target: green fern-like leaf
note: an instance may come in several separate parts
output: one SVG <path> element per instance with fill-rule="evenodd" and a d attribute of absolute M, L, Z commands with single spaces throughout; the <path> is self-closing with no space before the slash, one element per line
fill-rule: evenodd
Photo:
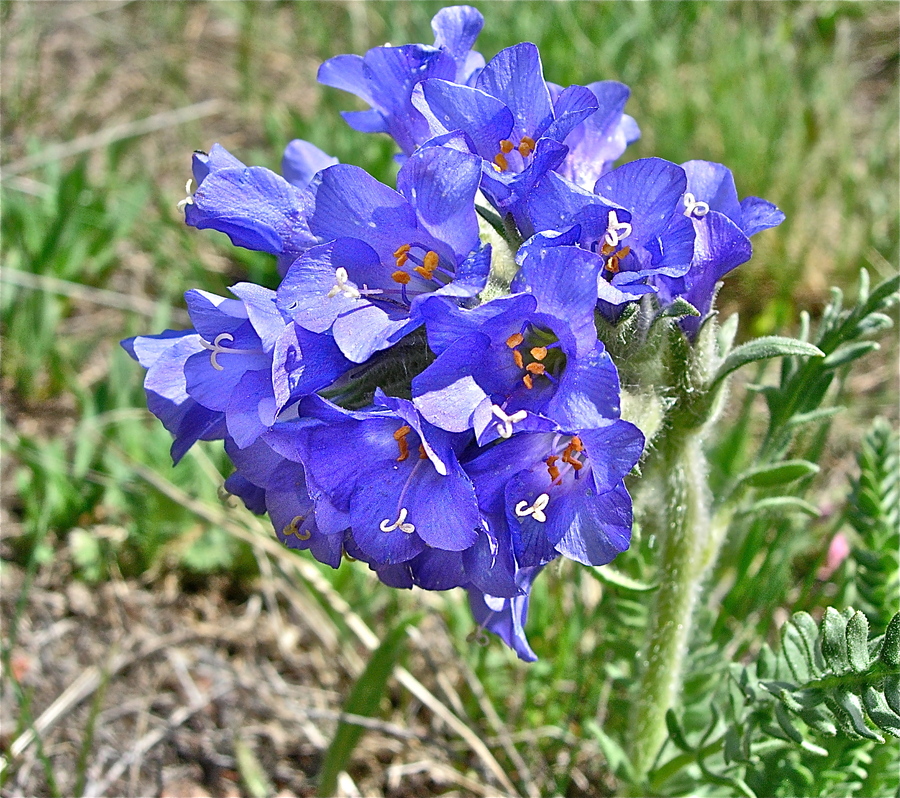
<path fill-rule="evenodd" d="M 847 598 L 862 609 L 873 625 L 879 626 L 887 624 L 891 610 L 900 604 L 900 438 L 885 419 L 878 418 L 873 423 L 863 442 L 858 459 L 860 472 L 849 501 L 848 522 L 859 535 L 851 551 L 850 575 L 852 585 Z"/>
<path fill-rule="evenodd" d="M 840 612 L 829 607 L 819 627 L 807 613 L 797 613 L 783 629 L 781 650 L 775 668 L 775 679 L 761 681 L 762 687 L 778 699 L 783 709 L 776 708 L 776 719 L 788 738 L 800 742 L 803 738 L 802 732 L 793 725 L 791 715 L 801 718 L 807 725 L 826 735 L 841 733 L 846 737 L 884 742 L 882 732 L 900 738 L 900 612 L 892 619 L 884 636 L 870 642 L 868 620 L 862 612 L 850 609 Z"/>

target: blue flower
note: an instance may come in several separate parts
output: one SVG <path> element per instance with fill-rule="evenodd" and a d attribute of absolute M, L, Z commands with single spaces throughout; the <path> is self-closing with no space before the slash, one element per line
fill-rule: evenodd
<path fill-rule="evenodd" d="M 398 176 L 398 192 L 378 182 L 363 170 L 349 165 L 332 166 L 319 174 L 315 211 L 309 219 L 311 232 L 331 242 L 311 249 L 292 266 L 278 290 L 278 304 L 285 314 L 313 333 L 331 331 L 343 353 L 354 362 L 363 363 L 375 352 L 389 347 L 423 323 L 417 309 L 423 298 L 434 294 L 465 298 L 476 295 L 486 283 L 490 260 L 489 248 L 480 246 L 474 200 L 481 174 L 476 157 L 446 148 L 431 148 L 418 151 L 406 161 Z"/>
<path fill-rule="evenodd" d="M 614 307 L 635 300 L 655 290 L 652 279 L 656 275 L 681 276 L 689 269 L 693 255 L 694 229 L 689 219 L 684 216 L 682 200 L 688 183 L 682 167 L 657 158 L 650 158 L 630 162 L 600 177 L 591 193 L 554 173 L 546 175 L 529 197 L 527 215 L 532 228 L 537 231 L 559 230 L 570 232 L 578 249 L 591 253 L 597 265 L 598 275 L 596 294 L 602 305 Z M 532 245 L 566 246 L 570 243 L 565 237 L 545 238 Z"/>
<path fill-rule="evenodd" d="M 667 304 L 679 297 L 689 301 L 700 313 L 700 317 L 688 317 L 681 320 L 680 325 L 691 336 L 695 335 L 704 318 L 708 316 L 719 279 L 751 257 L 752 249 L 749 237 L 762 230 L 776 226 L 784 220 L 784 214 L 772 203 L 757 197 L 748 197 L 739 202 L 731 171 L 720 164 L 703 161 L 690 161 L 683 165 L 687 178 L 683 202 L 683 215 L 691 221 L 695 232 L 694 248 L 689 270 L 681 275 L 661 273 L 652 279 L 658 288 L 661 302 Z"/>
<path fill-rule="evenodd" d="M 583 188 L 592 189 L 598 178 L 607 172 L 628 146 L 640 137 L 640 131 L 634 119 L 622 111 L 630 94 L 628 87 L 615 81 L 602 81 L 586 84 L 597 99 L 598 109 L 569 133 L 563 141 L 568 148 L 568 153 L 563 161 L 556 169 L 560 174 Z M 554 84 L 548 84 L 555 100 L 564 89 Z"/>
<path fill-rule="evenodd" d="M 464 465 L 476 488 L 482 508 L 489 513 L 502 513 L 508 526 L 518 568 L 544 565 L 561 555 L 585 564 L 602 566 L 629 547 L 632 521 L 632 504 L 622 480 L 640 458 L 644 442 L 642 434 L 633 424 L 617 419 L 608 419 L 589 428 L 520 433 L 495 445 Z"/>
<path fill-rule="evenodd" d="M 592 254 L 573 247 L 537 248 L 531 257 L 526 257 L 513 287 L 526 292 L 496 299 L 470 310 L 460 309 L 444 298 L 429 299 L 422 307 L 430 347 L 437 355 L 436 360 L 412 380 L 413 403 L 428 421 L 453 433 L 474 429 L 480 445 L 522 431 L 553 430 L 557 424 L 583 426 L 618 416 L 618 377 L 614 365 L 597 337 L 594 323 L 597 271 Z"/>
<path fill-rule="evenodd" d="M 469 150 L 483 158 L 485 169 L 482 190 L 495 207 L 518 218 L 520 203 L 543 174 L 561 164 L 567 152 L 566 146 L 561 143 L 577 125 L 597 110 L 597 97 L 584 86 L 570 86 L 552 99 L 549 87 L 545 81 L 537 47 L 529 42 L 503 49 L 483 69 L 471 87 L 436 78 L 423 81 L 413 89 L 412 102 L 428 120 L 432 135 L 439 142 L 459 134 Z"/>
<path fill-rule="evenodd" d="M 261 438 L 246 448 L 239 447 L 230 439 L 225 440 L 226 451 L 237 469 L 225 482 L 225 489 L 243 500 L 249 509 L 257 514 L 268 513 L 278 538 L 288 548 L 310 551 L 316 559 L 337 569 L 342 557 L 345 533 L 341 530 L 326 535 L 317 525 L 313 501 L 307 492 L 304 470 L 301 465 L 280 455 Z"/>
<path fill-rule="evenodd" d="M 482 525 L 473 486 L 458 462 L 455 449 L 460 441 L 424 421 L 408 400 L 389 397 L 377 390 L 375 408 L 349 412 L 313 395 L 300 402 L 298 421 L 279 422 L 264 438 L 281 455 L 304 464 L 308 492 L 315 502 L 318 526 L 328 533 L 333 522 L 320 516 L 320 503 L 327 516 L 337 511 L 350 521 L 352 540 L 368 561 L 385 567 L 408 561 L 430 548 L 450 552 L 463 552 L 476 542 Z"/>
<path fill-rule="evenodd" d="M 194 329 L 181 332 L 168 331 L 158 336 L 141 336 L 122 342 L 126 350 L 148 370 L 145 382 L 150 408 L 177 437 L 172 451 L 176 462 L 197 439 L 210 440 L 230 436 L 240 448 L 251 444 L 273 424 L 279 411 L 301 396 L 327 386 L 351 365 L 341 354 L 330 336 L 311 333 L 285 319 L 275 306 L 275 292 L 249 283 L 240 283 L 230 288 L 238 300 L 224 298 L 193 289 L 185 295 Z"/>
<path fill-rule="evenodd" d="M 197 187 L 183 202 L 186 224 L 201 229 L 213 229 L 225 233 L 236 246 L 277 255 L 281 274 L 302 253 L 321 241 L 310 232 L 307 220 L 314 206 L 314 195 L 305 186 L 299 187 L 315 163 L 325 163 L 328 156 L 304 142 L 292 142 L 286 153 L 286 164 L 290 181 L 263 167 L 247 167 L 216 143 L 209 154 L 194 153 L 193 172 Z"/>
<path fill-rule="evenodd" d="M 532 584 L 543 567 L 521 568 L 516 575 L 516 582 L 522 593 L 512 597 L 499 597 L 484 592 L 474 587 L 468 587 L 469 602 L 472 614 L 481 630 L 486 629 L 495 634 L 525 662 L 537 661 L 537 656 L 529 645 L 524 629 Z"/>
<path fill-rule="evenodd" d="M 442 9 L 431 22 L 435 37 L 434 45 L 413 44 L 397 47 L 385 46 L 371 49 L 364 55 L 339 55 L 321 64 L 318 73 L 319 82 L 354 94 L 370 104 L 371 108 L 365 111 L 341 112 L 344 118 L 352 128 L 361 132 L 383 132 L 392 136 L 405 154 L 409 155 L 429 137 L 429 128 L 420 112 L 413 107 L 410 98 L 415 85 L 428 78 L 437 78 L 464 83 L 470 80 L 484 64 L 483 57 L 471 50 L 483 24 L 483 16 L 475 9 L 464 5 Z"/>

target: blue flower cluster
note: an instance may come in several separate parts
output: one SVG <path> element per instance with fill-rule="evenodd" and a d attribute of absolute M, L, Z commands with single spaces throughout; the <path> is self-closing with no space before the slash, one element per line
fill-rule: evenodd
<path fill-rule="evenodd" d="M 642 455 L 644 440 L 639 428 L 621 419 L 618 371 L 596 333 L 596 313 L 614 321 L 625 306 L 651 294 L 662 309 L 681 297 L 707 316 L 717 280 L 751 255 L 749 236 L 783 220 L 776 206 L 752 196 L 739 202 L 730 171 L 719 164 L 642 159 L 611 168 L 640 130 L 623 111 L 630 90 L 615 81 L 563 88 L 545 80 L 537 47 L 526 42 L 501 51 L 488 63 L 472 48 L 484 21 L 477 9 L 445 7 L 433 20 L 435 44 L 376 47 L 365 54 L 333 57 L 319 68 L 320 82 L 355 93 L 372 108 L 343 114 L 356 131 L 388 133 L 401 148 L 396 190 L 298 140 L 287 146 L 281 176 L 261 167 L 247 167 L 219 145 L 193 158 L 194 191 L 182 203 L 188 225 L 222 231 L 238 246 L 276 255 L 282 280 L 276 290 L 239 282 L 228 299 L 194 289 L 185 295 L 194 329 L 129 339 L 122 344 L 145 369 L 148 406 L 173 435 L 176 462 L 198 440 L 222 439 L 236 469 L 225 485 L 255 512 L 268 513 L 282 542 L 336 568 L 344 555 L 364 561 L 388 586 L 437 590 L 465 587 L 478 625 L 499 635 L 523 660 L 535 659 L 523 631 L 530 587 L 543 566 L 561 556 L 589 565 L 604 565 L 629 546 L 633 508 L 623 481 Z M 499 254 L 483 241 L 478 214 L 503 222 L 517 271 L 508 292 L 484 292 Z M 698 319 L 685 319 L 685 333 L 694 336 Z"/>

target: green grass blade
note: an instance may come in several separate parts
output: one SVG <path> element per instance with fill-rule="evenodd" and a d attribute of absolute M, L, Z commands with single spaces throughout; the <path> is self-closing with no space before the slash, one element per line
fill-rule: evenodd
<path fill-rule="evenodd" d="M 344 707 L 346 713 L 370 718 L 377 713 L 386 684 L 405 641 L 407 627 L 418 622 L 421 616 L 416 614 L 402 619 L 387 635 L 372 655 L 365 669 L 355 684 Z M 355 747 L 365 731 L 363 727 L 341 720 L 327 752 L 320 771 L 317 795 L 327 796 L 336 794 L 338 774 L 345 769 Z"/>

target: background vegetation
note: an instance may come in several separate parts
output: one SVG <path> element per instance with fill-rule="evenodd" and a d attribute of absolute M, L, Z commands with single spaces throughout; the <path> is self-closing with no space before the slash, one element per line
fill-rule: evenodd
<path fill-rule="evenodd" d="M 169 789 L 177 778 L 217 794 L 312 793 L 341 709 L 380 718 L 349 759 L 354 739 L 325 759 L 343 793 L 386 794 L 616 794 L 616 733 L 624 726 L 652 571 L 653 541 L 639 539 L 621 568 L 631 579 L 617 586 L 599 581 L 603 574 L 568 564 L 550 568 L 535 589 L 528 634 L 541 661 L 526 667 L 496 642 L 478 646 L 463 596 L 404 593 L 380 587 L 362 566 L 345 563 L 337 573 L 277 547 L 261 522 L 217 495 L 228 465 L 218 446 L 203 447 L 172 469 L 168 434 L 143 409 L 142 370 L 117 346 L 120 338 L 186 324 L 182 293 L 193 286 L 220 293 L 241 278 L 276 285 L 273 259 L 233 247 L 221 235 L 185 229 L 178 209 L 193 150 L 219 142 L 247 163 L 278 169 L 284 144 L 299 136 L 390 183 L 392 142 L 348 130 L 338 112 L 358 107 L 353 97 L 315 84 L 316 68 L 325 58 L 381 44 L 431 40 L 429 21 L 441 2 L 46 3 L 4 2 L 2 56 L 2 412 L 3 747 L 7 749 L 6 794 L 136 794 Z M 729 278 L 719 303 L 724 316 L 740 311 L 739 336 L 796 332 L 800 311 L 820 315 L 834 283 L 853 295 L 861 266 L 877 281 L 894 274 L 898 260 L 898 17 L 895 3 L 475 2 L 487 19 L 477 47 L 487 57 L 523 39 L 539 44 L 548 79 L 564 84 L 616 78 L 633 88 L 628 108 L 644 134 L 625 156 L 716 160 L 732 167 L 740 192 L 772 199 L 788 214 L 786 223 L 755 238 L 755 259 Z M 846 512 L 864 434 L 876 414 L 889 420 L 864 451 L 873 472 L 890 481 L 897 413 L 896 337 L 891 335 L 843 385 L 820 473 L 806 488 L 815 515 L 802 523 L 759 523 L 728 543 L 709 593 L 688 694 L 700 701 L 722 687 L 716 676 L 728 662 L 750 661 L 793 612 L 855 603 L 881 634 L 897 596 L 881 588 L 897 567 L 853 555 L 834 569 L 826 563 L 829 543 L 839 531 L 861 550 L 871 531 L 872 502 Z M 827 741 L 831 771 L 804 785 L 786 777 L 755 783 L 762 794 L 878 795 L 869 773 L 896 762 L 896 745 L 869 750 Z M 763 404 L 737 385 L 731 438 L 713 453 L 726 469 L 735 436 L 751 443 L 764 427 Z M 663 794 L 683 794 L 693 754 L 655 786 Z M 371 688 L 384 684 L 384 700 L 368 707 L 350 690 L 362 672 Z M 410 640 L 393 634 L 397 619 L 422 608 Z M 224 686 L 201 672 L 239 674 L 238 659 L 252 672 Z M 280 717 L 266 699 L 300 706 L 292 717 Z M 890 548 L 892 528 L 882 523 L 873 539 Z M 253 620 L 243 639 L 220 630 L 241 628 L 234 618 Z M 709 783 L 707 794 L 733 795 L 734 785 Z M 81 678 L 84 692 L 64 697 L 64 689 Z M 709 720 L 688 716 L 685 735 Z M 362 671 L 380 638 L 387 647 Z M 881 519 L 897 500 L 882 495 Z M 213 747 L 201 757 L 185 740 Z M 180 670 L 167 650 L 184 650 Z M 174 703 L 152 703 L 168 690 Z"/>

